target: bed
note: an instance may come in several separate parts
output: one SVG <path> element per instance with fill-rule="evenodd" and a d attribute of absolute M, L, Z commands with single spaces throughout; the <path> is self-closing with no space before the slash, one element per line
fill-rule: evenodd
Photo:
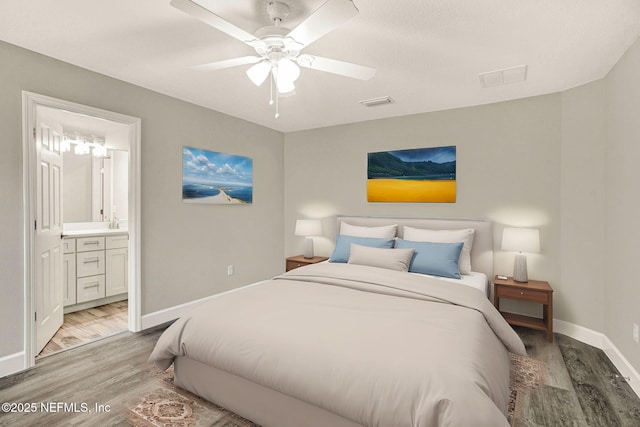
<path fill-rule="evenodd" d="M 443 280 L 439 277 L 352 262 L 333 261 L 296 269 L 275 278 L 230 292 L 202 305 L 170 326 L 159 339 L 150 359 L 164 370 L 174 363 L 175 384 L 266 427 L 445 426 L 507 426 L 506 415 L 509 391 L 509 353 L 526 354 L 522 342 L 488 300 L 486 288 L 469 286 L 459 279 Z M 340 232 L 345 225 L 374 229 L 396 224 L 396 245 L 408 228 L 438 230 L 474 230 L 473 245 L 469 251 L 472 282 L 479 283 L 493 275 L 493 233 L 491 222 L 475 221 L 338 216 L 336 220 L 336 249 L 348 239 Z M 387 262 L 401 252 L 351 243 L 350 261 L 364 254 L 384 255 Z"/>

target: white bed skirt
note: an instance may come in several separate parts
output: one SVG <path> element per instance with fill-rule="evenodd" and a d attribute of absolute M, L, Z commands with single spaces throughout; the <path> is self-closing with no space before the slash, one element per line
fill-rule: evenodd
<path fill-rule="evenodd" d="M 174 362 L 174 382 L 177 386 L 187 390 L 221 406 L 264 427 L 362 427 L 361 425 L 318 407 L 257 384 L 240 377 L 185 357 L 177 357 Z"/>

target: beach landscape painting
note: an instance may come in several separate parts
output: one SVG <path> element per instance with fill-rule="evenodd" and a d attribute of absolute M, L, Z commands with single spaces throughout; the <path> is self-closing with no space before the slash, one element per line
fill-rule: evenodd
<path fill-rule="evenodd" d="M 242 204 L 253 203 L 253 160 L 247 157 L 201 149 L 187 146 L 183 146 L 183 177 L 182 198 L 184 203 L 217 204 Z"/>
<path fill-rule="evenodd" d="M 402 150 L 368 153 L 368 160 L 367 198 L 369 202 L 429 202 L 452 203 L 456 201 L 456 146 L 445 146 L 441 147 Z"/>

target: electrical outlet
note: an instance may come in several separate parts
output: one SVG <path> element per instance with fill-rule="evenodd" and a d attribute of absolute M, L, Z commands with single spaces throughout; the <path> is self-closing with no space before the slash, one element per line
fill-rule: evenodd
<path fill-rule="evenodd" d="M 232 265 L 228 265 L 227 268 L 227 275 L 230 276 L 234 274 L 234 266 Z"/>
<path fill-rule="evenodd" d="M 633 339 L 636 343 L 640 343 L 639 340 L 639 328 L 638 324 L 634 323 L 633 324 Z"/>

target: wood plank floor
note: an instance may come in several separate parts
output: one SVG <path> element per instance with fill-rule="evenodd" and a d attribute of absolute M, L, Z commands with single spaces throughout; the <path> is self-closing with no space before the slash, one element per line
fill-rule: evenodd
<path fill-rule="evenodd" d="M 88 309 L 66 314 L 64 316 L 64 322 L 62 326 L 42 350 L 38 357 L 46 356 L 59 351 L 70 348 L 112 335 L 116 333 L 128 330 L 128 301 L 124 300 Z"/>
<path fill-rule="evenodd" d="M 139 333 L 125 332 L 103 340 L 43 358 L 32 369 L 0 379 L 0 402 L 57 402 L 81 404 L 85 402 L 92 413 L 70 412 L 0 413 L 0 426 L 129 425 L 126 411 L 132 398 L 143 395 L 158 382 L 158 370 L 148 363 L 148 356 L 166 325 Z M 543 332 L 518 328 L 517 331 L 522 338 L 531 357 L 544 361 L 548 371 L 544 384 L 523 397 L 514 422 L 515 427 L 551 426 L 640 427 L 640 400 L 623 380 L 615 377 L 615 370 L 602 351 L 556 333 L 554 343 L 548 343 Z M 96 405 L 109 405 L 109 411 L 97 412 Z"/>

